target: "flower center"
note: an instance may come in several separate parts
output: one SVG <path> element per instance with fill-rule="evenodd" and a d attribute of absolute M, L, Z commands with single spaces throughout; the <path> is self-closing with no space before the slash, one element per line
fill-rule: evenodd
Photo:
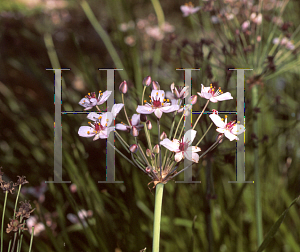
<path fill-rule="evenodd" d="M 161 107 L 162 104 L 161 103 L 159 99 L 155 100 L 156 99 L 152 98 L 152 105 L 157 108 Z"/>
<path fill-rule="evenodd" d="M 220 88 L 216 90 L 216 88 L 211 85 L 213 84 L 210 84 L 210 91 L 209 89 L 208 93 L 211 93 L 213 97 L 220 95 L 223 93 L 221 89 L 221 87 L 218 87 Z"/>
<path fill-rule="evenodd" d="M 227 128 L 230 132 L 231 131 L 235 124 L 235 121 L 233 121 L 226 124 L 226 130 Z"/>
<path fill-rule="evenodd" d="M 179 142 L 180 146 L 179 144 L 179 150 L 183 152 L 186 151 L 189 145 L 187 144 L 190 142 L 183 142 L 183 137 L 180 143 Z"/>
<path fill-rule="evenodd" d="M 97 132 L 104 130 L 104 127 L 99 123 L 95 123 L 94 128 L 95 126 L 94 130 Z"/>

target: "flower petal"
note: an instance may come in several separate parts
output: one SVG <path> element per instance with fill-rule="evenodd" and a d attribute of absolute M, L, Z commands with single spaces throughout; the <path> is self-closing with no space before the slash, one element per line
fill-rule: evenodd
<path fill-rule="evenodd" d="M 147 105 L 142 106 L 140 105 L 139 105 L 136 110 L 138 113 L 143 114 L 150 114 L 154 112 L 154 110 L 151 106 Z"/>
<path fill-rule="evenodd" d="M 233 99 L 232 95 L 228 92 L 227 92 L 225 93 L 224 93 L 220 95 L 214 97 L 217 101 L 221 101 Z"/>
<path fill-rule="evenodd" d="M 161 145 L 173 152 L 178 152 L 179 150 L 179 141 L 177 139 L 173 139 L 173 141 L 169 140 L 171 139 L 165 138 L 164 140 L 160 142 Z"/>
<path fill-rule="evenodd" d="M 161 107 L 160 110 L 161 110 L 165 113 L 173 112 L 174 111 L 179 110 L 179 105 L 173 105 L 169 106 Z"/>
<path fill-rule="evenodd" d="M 220 128 L 225 128 L 226 124 L 222 121 L 221 117 L 215 114 L 213 114 L 209 115 L 209 116 L 216 126 Z"/>
<path fill-rule="evenodd" d="M 140 115 L 138 114 L 134 114 L 132 117 L 132 126 L 137 126 L 139 124 L 140 120 Z"/>
<path fill-rule="evenodd" d="M 86 137 L 91 137 L 95 135 L 94 129 L 92 127 L 88 126 L 81 126 L 78 131 L 79 136 Z"/>
<path fill-rule="evenodd" d="M 127 131 L 127 127 L 130 127 L 122 124 L 116 124 L 115 127 L 117 130 Z"/>
<path fill-rule="evenodd" d="M 101 95 L 98 99 L 100 100 L 97 102 L 97 105 L 101 105 L 102 104 L 108 99 L 112 92 L 113 91 L 106 91 L 104 93 L 103 91 L 102 97 Z"/>
<path fill-rule="evenodd" d="M 162 114 L 161 108 L 157 108 L 156 110 L 155 108 L 154 114 L 158 117 L 156 118 L 161 118 Z"/>
<path fill-rule="evenodd" d="M 239 138 L 235 135 L 229 132 L 230 131 L 225 131 L 225 133 L 224 133 L 227 138 L 231 141 L 235 140 L 239 140 Z"/>
<path fill-rule="evenodd" d="M 101 119 L 100 116 L 102 115 L 94 112 L 90 112 L 92 113 L 89 113 L 87 117 L 89 120 L 96 121 Z"/>
<path fill-rule="evenodd" d="M 176 162 L 180 162 L 183 158 L 184 156 L 182 151 L 178 152 L 175 154 L 175 160 Z"/>
<path fill-rule="evenodd" d="M 196 135 L 197 131 L 196 131 L 192 129 L 188 130 L 184 135 L 183 143 L 184 141 L 184 143 L 188 142 L 189 147 L 192 143 Z"/>
<path fill-rule="evenodd" d="M 236 135 L 242 134 L 245 130 L 244 126 L 239 124 L 235 124 L 237 125 L 234 125 L 233 130 L 232 128 L 231 133 L 235 134 Z"/>
<path fill-rule="evenodd" d="M 113 117 L 116 117 L 117 115 L 123 107 L 125 105 L 121 103 L 117 104 L 114 104 L 111 110 L 111 112 L 113 115 Z"/>

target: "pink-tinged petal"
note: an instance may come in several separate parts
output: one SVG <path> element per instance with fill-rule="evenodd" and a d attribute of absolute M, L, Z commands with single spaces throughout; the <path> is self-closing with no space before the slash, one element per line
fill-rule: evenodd
<path fill-rule="evenodd" d="M 127 126 L 126 126 L 122 124 L 116 124 L 115 127 L 118 131 L 119 130 L 126 131 L 127 130 Z"/>
<path fill-rule="evenodd" d="M 174 93 L 175 86 L 174 81 L 170 86 L 171 92 Z"/>
<path fill-rule="evenodd" d="M 201 83 L 201 93 L 208 93 L 209 92 L 211 88 L 209 87 L 204 87 L 203 83 L 202 85 Z"/>
<path fill-rule="evenodd" d="M 186 98 L 188 96 L 189 92 L 188 91 L 188 87 L 184 87 L 181 91 L 179 95 L 179 97 L 183 96 L 183 98 Z"/>
<path fill-rule="evenodd" d="M 95 141 L 99 139 L 100 137 L 100 133 L 98 133 L 98 135 L 97 133 L 93 139 L 93 141 Z"/>
<path fill-rule="evenodd" d="M 175 155 L 175 160 L 176 162 L 180 162 L 183 158 L 184 157 L 183 152 L 179 151 L 181 152 L 177 152 Z"/>
<path fill-rule="evenodd" d="M 89 106 L 90 102 L 88 98 L 82 98 L 79 102 L 78 104 L 82 106 L 87 106 L 87 103 Z"/>
<path fill-rule="evenodd" d="M 196 131 L 192 129 L 188 130 L 184 135 L 183 143 L 184 141 L 184 143 L 188 142 L 189 147 L 192 143 L 196 135 L 197 131 Z"/>
<path fill-rule="evenodd" d="M 180 97 L 180 93 L 178 91 L 176 87 L 175 86 L 174 93 L 176 97 Z"/>
<path fill-rule="evenodd" d="M 235 135 L 231 133 L 227 130 L 228 131 L 224 131 L 226 132 L 224 133 L 227 138 L 231 141 L 235 140 L 239 140 L 239 138 Z"/>
<path fill-rule="evenodd" d="M 92 127 L 86 126 L 81 126 L 78 131 L 79 136 L 86 137 L 91 137 L 95 135 L 94 130 Z"/>
<path fill-rule="evenodd" d="M 89 120 L 96 121 L 100 119 L 101 114 L 99 114 L 94 112 L 90 112 L 92 113 L 89 113 L 87 117 Z"/>
<path fill-rule="evenodd" d="M 102 104 L 108 99 L 112 92 L 113 91 L 107 91 L 103 92 L 102 96 L 98 97 L 101 99 L 97 102 L 97 105 L 101 105 Z"/>
<path fill-rule="evenodd" d="M 116 116 L 120 111 L 123 107 L 125 105 L 121 103 L 118 104 L 114 104 L 112 108 L 111 112 L 113 115 L 113 117 L 117 117 Z"/>
<path fill-rule="evenodd" d="M 178 152 L 179 150 L 179 141 L 176 139 L 175 138 L 172 142 L 170 139 L 166 138 L 164 140 L 160 142 L 161 145 L 173 152 Z"/>
<path fill-rule="evenodd" d="M 138 114 L 134 114 L 132 117 L 132 126 L 137 126 L 140 122 L 140 115 Z"/>
<path fill-rule="evenodd" d="M 106 127 L 110 126 L 110 125 L 114 119 L 113 114 L 110 112 L 106 112 L 108 113 L 104 113 L 103 112 L 102 117 L 100 122 L 103 127 L 105 127 L 106 125 Z"/>
<path fill-rule="evenodd" d="M 106 115 L 106 124 L 102 124 L 102 119 L 101 122 L 102 126 L 107 126 L 107 127 L 111 125 L 111 124 L 114 120 L 114 114 L 110 112 L 107 112 Z"/>
<path fill-rule="evenodd" d="M 199 155 L 196 153 L 192 153 L 192 161 L 198 163 L 199 161 Z"/>
<path fill-rule="evenodd" d="M 158 109 L 155 109 L 154 114 L 158 117 L 156 118 L 161 118 L 162 114 L 162 112 L 160 108 L 156 108 Z"/>
<path fill-rule="evenodd" d="M 215 114 L 213 114 L 209 115 L 209 116 L 216 126 L 220 128 L 225 128 L 226 124 L 222 121 L 221 117 Z"/>
<path fill-rule="evenodd" d="M 215 98 L 217 97 L 211 97 L 209 100 L 214 103 L 217 103 L 219 101 Z"/>
<path fill-rule="evenodd" d="M 201 148 L 194 146 L 192 146 L 192 152 L 195 153 L 193 152 L 197 152 L 201 151 Z M 190 147 L 189 146 L 189 148 L 190 148 Z"/>
<path fill-rule="evenodd" d="M 222 128 L 217 128 L 216 131 L 223 134 L 224 133 L 226 132 L 224 131 L 228 131 L 226 129 Z"/>
<path fill-rule="evenodd" d="M 201 97 L 206 99 L 210 99 L 212 96 L 212 94 L 210 93 L 204 92 L 200 92 L 202 93 L 197 92 L 197 94 Z"/>
<path fill-rule="evenodd" d="M 236 135 L 242 134 L 245 130 L 244 126 L 239 124 L 235 124 L 237 125 L 234 125 L 233 130 L 232 128 L 231 133 L 235 134 Z"/>
<path fill-rule="evenodd" d="M 160 110 L 161 110 L 165 113 L 173 112 L 174 111 L 179 110 L 179 105 L 173 105 L 169 106 L 161 107 Z"/>
<path fill-rule="evenodd" d="M 151 106 L 147 105 L 141 106 L 139 105 L 136 110 L 138 113 L 143 114 L 150 114 L 154 112 L 154 110 Z"/>
<path fill-rule="evenodd" d="M 214 97 L 216 100 L 221 101 L 233 99 L 232 95 L 228 92 L 227 92 L 225 93 L 224 93 L 220 95 Z"/>

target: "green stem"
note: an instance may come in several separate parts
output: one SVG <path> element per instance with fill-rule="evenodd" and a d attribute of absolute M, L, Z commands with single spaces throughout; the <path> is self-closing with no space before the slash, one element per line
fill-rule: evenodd
<path fill-rule="evenodd" d="M 201 113 L 198 117 L 192 129 L 193 129 L 193 131 L 196 126 L 198 122 L 205 110 L 210 100 L 207 100 L 207 102 L 204 107 Z"/>
<path fill-rule="evenodd" d="M 153 237 L 153 246 L 152 251 L 155 252 L 159 252 L 160 233 L 161 214 L 162 204 L 163 192 L 164 184 L 162 183 L 158 183 L 156 186 L 155 202 L 154 217 Z"/>
<path fill-rule="evenodd" d="M 19 196 L 22 185 L 20 183 L 19 187 L 16 199 L 15 203 L 14 212 L 13 219 L 15 219 L 15 215 L 18 201 Z"/>
<path fill-rule="evenodd" d="M 5 194 L 5 196 L 3 208 L 2 218 L 1 231 L 1 252 L 3 251 L 3 230 L 4 222 L 5 212 L 7 199 L 8 191 L 6 191 Z"/>
<path fill-rule="evenodd" d="M 159 119 L 157 119 L 158 131 L 158 139 L 159 151 L 159 155 L 158 153 L 159 157 L 159 161 L 158 161 L 160 172 L 160 178 L 162 178 L 162 160 L 161 151 L 160 136 L 160 123 Z"/>
<path fill-rule="evenodd" d="M 33 239 L 34 231 L 34 225 L 32 228 L 31 238 L 30 243 L 29 252 L 31 252 Z"/>

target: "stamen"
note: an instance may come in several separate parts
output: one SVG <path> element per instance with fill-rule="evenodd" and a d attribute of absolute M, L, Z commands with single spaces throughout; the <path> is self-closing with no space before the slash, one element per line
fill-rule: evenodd
<path fill-rule="evenodd" d="M 144 100 L 144 104 L 145 103 L 148 101 Z"/>
<path fill-rule="evenodd" d="M 87 134 L 90 134 L 90 131 L 87 131 Z"/>

